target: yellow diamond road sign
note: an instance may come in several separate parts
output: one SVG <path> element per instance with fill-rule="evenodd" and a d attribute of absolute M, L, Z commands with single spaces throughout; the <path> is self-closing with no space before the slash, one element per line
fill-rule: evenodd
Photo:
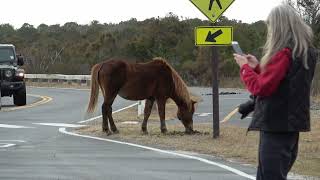
<path fill-rule="evenodd" d="M 198 46 L 217 46 L 230 45 L 233 39 L 233 27 L 229 26 L 201 26 L 195 28 L 195 44 Z"/>
<path fill-rule="evenodd" d="M 234 1 L 235 0 L 190 0 L 199 10 L 213 22 L 215 22 L 222 14 Z"/>

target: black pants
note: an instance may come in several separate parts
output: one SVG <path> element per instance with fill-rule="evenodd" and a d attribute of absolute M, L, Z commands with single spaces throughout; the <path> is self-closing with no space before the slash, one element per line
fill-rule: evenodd
<path fill-rule="evenodd" d="M 257 174 L 257 180 L 287 180 L 287 175 L 294 163 L 296 159 L 298 151 L 299 132 L 281 133 L 268 132 L 260 131 L 259 158 L 259 162 Z"/>

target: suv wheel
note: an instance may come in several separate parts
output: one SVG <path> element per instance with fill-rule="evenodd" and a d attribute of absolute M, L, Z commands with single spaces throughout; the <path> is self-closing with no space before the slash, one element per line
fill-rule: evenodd
<path fill-rule="evenodd" d="M 26 105 L 26 89 L 25 84 L 21 89 L 17 90 L 15 94 L 13 96 L 13 100 L 15 105 L 20 106 Z"/>

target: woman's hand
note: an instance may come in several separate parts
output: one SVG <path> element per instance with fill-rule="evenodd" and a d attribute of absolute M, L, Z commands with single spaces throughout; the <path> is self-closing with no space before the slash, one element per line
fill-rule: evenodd
<path fill-rule="evenodd" d="M 252 68 L 254 69 L 254 67 L 255 69 L 258 64 L 259 66 L 259 62 L 256 57 L 250 54 L 249 54 L 244 57 L 246 57 L 248 61 L 248 65 Z"/>
<path fill-rule="evenodd" d="M 235 59 L 240 68 L 245 64 L 248 64 L 248 60 L 246 56 L 244 56 L 237 54 L 232 54 L 234 55 L 234 59 Z"/>

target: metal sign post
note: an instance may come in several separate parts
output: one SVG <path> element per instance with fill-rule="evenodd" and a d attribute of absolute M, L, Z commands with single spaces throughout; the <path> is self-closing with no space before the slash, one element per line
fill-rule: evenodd
<path fill-rule="evenodd" d="M 233 38 L 233 28 L 229 26 L 203 26 L 195 28 L 195 46 L 224 46 L 231 45 Z M 219 95 L 218 78 L 219 56 L 218 50 L 216 47 L 212 47 L 211 60 L 212 58 L 212 94 L 213 126 L 213 138 L 218 138 L 220 133 L 220 129 L 219 124 L 220 126 L 219 115 Z M 190 0 L 198 9 L 214 23 L 222 14 L 235 0 Z"/>
<path fill-rule="evenodd" d="M 220 129 L 219 110 L 219 94 L 218 75 L 219 59 L 219 55 L 218 50 L 216 47 L 212 47 L 212 88 L 212 105 L 213 119 L 213 138 L 218 138 L 220 133 Z"/>
<path fill-rule="evenodd" d="M 2 100 L 1 87 L 1 81 L 0 84 L 0 111 L 2 107 Z"/>

